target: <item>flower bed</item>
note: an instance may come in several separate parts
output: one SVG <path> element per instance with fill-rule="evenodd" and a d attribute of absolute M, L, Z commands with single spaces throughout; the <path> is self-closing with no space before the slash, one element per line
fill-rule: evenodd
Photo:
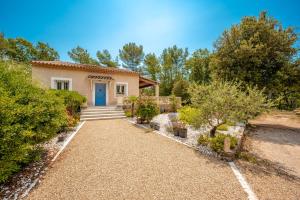
<path fill-rule="evenodd" d="M 167 114 L 160 114 L 153 118 L 152 122 L 159 124 L 160 129 L 155 132 L 185 144 L 191 147 L 195 148 L 201 152 L 207 155 L 216 157 L 220 157 L 220 155 L 212 150 L 212 149 L 206 146 L 198 144 L 198 140 L 199 136 L 204 134 L 210 129 L 208 128 L 204 128 L 196 129 L 191 126 L 187 126 L 187 136 L 188 137 L 184 138 L 178 136 L 174 136 L 174 134 L 171 125 L 172 127 L 172 119 L 177 118 L 178 114 L 176 113 L 171 113 Z M 244 131 L 244 125 L 242 124 L 238 124 L 234 126 L 229 126 L 227 131 L 217 131 L 223 134 L 228 134 L 236 137 L 238 141 L 238 146 L 237 144 L 238 148 Z"/>

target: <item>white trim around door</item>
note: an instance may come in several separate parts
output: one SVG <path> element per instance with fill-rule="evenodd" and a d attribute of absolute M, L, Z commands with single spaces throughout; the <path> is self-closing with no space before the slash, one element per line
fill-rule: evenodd
<path fill-rule="evenodd" d="M 92 102 L 94 107 L 95 105 L 95 84 L 98 83 L 105 84 L 106 86 L 106 106 L 108 106 L 109 98 L 109 90 L 108 92 L 109 86 L 108 88 L 109 83 L 108 82 L 94 81 L 93 80 L 92 89 Z"/>

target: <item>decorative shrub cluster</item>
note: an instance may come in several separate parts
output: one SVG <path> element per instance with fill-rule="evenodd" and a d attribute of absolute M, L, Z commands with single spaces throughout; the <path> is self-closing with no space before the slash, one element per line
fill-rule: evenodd
<path fill-rule="evenodd" d="M 39 144 L 48 140 L 57 133 L 65 129 L 68 125 L 68 116 L 66 110 L 66 106 L 71 113 L 78 108 L 76 104 L 77 100 L 72 99 L 77 95 L 73 93 L 65 94 L 64 98 L 51 91 L 42 89 L 32 84 L 30 74 L 23 69 L 27 66 L 9 62 L 0 62 L 0 148 L 0 182 L 4 182 L 14 173 L 18 171 L 21 167 L 38 158 L 40 154 Z"/>
<path fill-rule="evenodd" d="M 213 150 L 219 153 L 222 153 L 224 148 L 224 141 L 227 136 L 230 140 L 230 148 L 233 149 L 236 147 L 237 143 L 237 138 L 233 136 L 229 135 L 221 134 L 219 133 L 215 136 L 217 137 L 209 137 L 208 133 L 206 134 L 200 135 L 198 139 L 198 144 L 201 144 L 207 146 L 209 145 L 211 148 Z"/>
<path fill-rule="evenodd" d="M 62 99 L 63 99 L 64 103 L 68 116 L 68 126 L 71 127 L 76 125 L 80 118 L 80 107 L 85 101 L 86 103 L 86 98 L 75 91 L 57 90 L 50 90 L 51 93 Z"/>
<path fill-rule="evenodd" d="M 144 97 L 142 97 L 138 99 L 137 104 L 136 116 L 137 116 L 139 121 L 142 123 L 144 122 L 149 123 L 153 117 L 159 114 L 159 109 L 156 102 L 155 102 L 150 98 Z"/>

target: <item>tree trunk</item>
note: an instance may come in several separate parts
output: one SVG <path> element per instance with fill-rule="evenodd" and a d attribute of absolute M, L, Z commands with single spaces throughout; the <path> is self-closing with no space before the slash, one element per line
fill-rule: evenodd
<path fill-rule="evenodd" d="M 131 108 L 131 117 L 134 117 L 134 103 L 132 103 Z"/>
<path fill-rule="evenodd" d="M 210 131 L 210 137 L 215 137 L 217 126 L 214 126 Z"/>

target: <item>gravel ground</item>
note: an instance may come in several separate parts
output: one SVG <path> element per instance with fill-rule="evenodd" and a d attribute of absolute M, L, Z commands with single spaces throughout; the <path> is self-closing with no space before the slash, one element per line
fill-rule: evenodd
<path fill-rule="evenodd" d="M 215 159 L 211 159 L 202 156 L 196 151 L 192 149 L 161 136 L 136 127 L 125 119 L 119 120 L 87 121 L 72 141 L 58 159 L 47 172 L 40 184 L 29 196 L 29 199 L 136 199 L 247 199 L 247 197 L 236 179 L 227 163 Z"/>
<path fill-rule="evenodd" d="M 292 179 L 285 176 L 276 174 L 276 172 L 266 172 L 258 168 L 257 165 L 248 162 L 242 161 L 238 161 L 237 165 L 251 186 L 254 192 L 260 200 L 300 200 L 300 181 L 298 180 Z"/>
<path fill-rule="evenodd" d="M 249 122 L 255 127 L 250 130 L 247 136 L 245 144 L 245 149 L 259 157 L 263 158 L 268 160 L 279 166 L 288 173 L 292 175 L 300 177 L 300 117 L 292 112 L 282 112 L 276 111 L 259 117 Z"/>

